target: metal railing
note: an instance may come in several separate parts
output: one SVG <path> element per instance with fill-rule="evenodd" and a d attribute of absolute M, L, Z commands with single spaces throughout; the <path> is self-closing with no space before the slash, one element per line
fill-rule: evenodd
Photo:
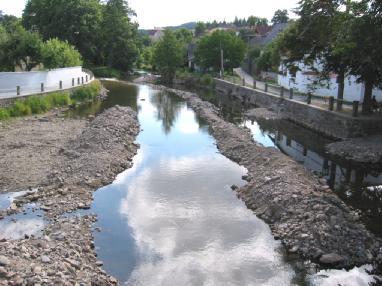
<path fill-rule="evenodd" d="M 359 111 L 360 101 L 350 101 L 337 99 L 332 96 L 322 96 L 311 93 L 302 93 L 293 88 L 287 89 L 281 86 L 272 83 L 253 80 L 253 84 L 250 84 L 243 78 L 232 76 L 226 76 L 224 80 L 243 86 L 255 89 L 261 90 L 267 93 L 278 96 L 281 98 L 286 98 L 297 101 L 304 102 L 309 105 L 314 105 L 322 108 L 326 108 L 330 111 L 346 112 L 351 113 L 353 117 L 357 117 L 359 115 Z"/>

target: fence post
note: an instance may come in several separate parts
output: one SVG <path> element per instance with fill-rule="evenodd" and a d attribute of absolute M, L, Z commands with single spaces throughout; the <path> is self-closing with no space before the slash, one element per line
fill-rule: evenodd
<path fill-rule="evenodd" d="M 88 82 L 88 75 L 86 75 L 86 82 Z"/>
<path fill-rule="evenodd" d="M 73 77 L 72 79 L 72 84 L 73 88 L 75 84 L 75 79 Z"/>
<path fill-rule="evenodd" d="M 41 83 L 41 92 L 44 92 L 44 83 Z"/>
<path fill-rule="evenodd" d="M 353 117 L 357 117 L 358 116 L 359 102 L 360 101 L 353 101 L 353 111 L 352 113 Z"/>
<path fill-rule="evenodd" d="M 242 81 L 242 85 L 245 86 L 245 78 L 243 78 Z"/>
<path fill-rule="evenodd" d="M 253 88 L 256 89 L 256 79 L 254 79 L 253 82 Z"/>
<path fill-rule="evenodd" d="M 309 92 L 307 95 L 307 104 L 309 104 L 310 106 L 312 98 L 312 94 Z"/>
<path fill-rule="evenodd" d="M 80 85 L 80 77 L 78 77 L 77 80 L 77 84 Z"/>
<path fill-rule="evenodd" d="M 81 81 L 83 85 L 84 83 L 84 77 L 81 77 Z"/>
<path fill-rule="evenodd" d="M 329 111 L 333 111 L 334 109 L 334 97 L 332 96 L 330 97 L 329 98 Z"/>
<path fill-rule="evenodd" d="M 20 88 L 20 86 L 17 86 L 17 95 L 19 96 L 21 91 Z"/>
<path fill-rule="evenodd" d="M 280 96 L 283 97 L 284 97 L 284 88 L 282 85 L 280 91 Z"/>
<path fill-rule="evenodd" d="M 268 83 L 265 83 L 265 92 L 268 92 Z"/>
<path fill-rule="evenodd" d="M 293 99 L 294 92 L 293 88 L 290 88 L 290 92 L 289 97 L 291 99 Z"/>
<path fill-rule="evenodd" d="M 59 88 L 62 89 L 63 87 L 61 79 L 59 83 Z"/>

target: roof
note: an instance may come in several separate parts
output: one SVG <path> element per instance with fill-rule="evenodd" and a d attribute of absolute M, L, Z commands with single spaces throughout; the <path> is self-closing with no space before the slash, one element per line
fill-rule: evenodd
<path fill-rule="evenodd" d="M 265 34 L 260 34 L 256 36 L 250 40 L 250 45 L 251 47 L 258 46 L 265 46 L 269 44 L 282 32 L 288 27 L 289 23 L 280 23 L 272 26 L 269 31 Z M 264 29 L 265 31 L 265 27 L 260 29 Z M 263 26 L 258 26 L 261 27 Z"/>

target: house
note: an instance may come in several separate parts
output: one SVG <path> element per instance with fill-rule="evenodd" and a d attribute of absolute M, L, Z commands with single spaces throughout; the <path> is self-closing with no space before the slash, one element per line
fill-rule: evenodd
<path fill-rule="evenodd" d="M 278 84 L 287 89 L 292 88 L 302 93 L 312 92 L 317 95 L 328 97 L 332 96 L 337 98 L 338 89 L 337 78 L 337 74 L 333 73 L 330 74 L 330 78 L 328 83 L 318 84 L 318 75 L 316 71 L 302 63 L 297 64 L 299 70 L 295 73 L 291 73 L 284 65 L 280 65 L 278 77 Z M 365 89 L 364 85 L 356 82 L 356 78 L 353 76 L 347 76 L 345 80 L 344 100 L 352 102 L 353 101 L 358 101 L 362 103 Z M 376 96 L 377 101 L 382 101 L 382 90 L 374 88 L 373 95 Z M 321 68 L 321 64 L 317 61 L 314 65 L 314 69 L 319 71 Z"/>
<path fill-rule="evenodd" d="M 149 30 L 148 33 L 148 35 L 152 42 L 154 42 L 154 43 L 159 41 L 164 35 L 164 29 L 162 28 L 154 28 L 153 30 Z"/>
<path fill-rule="evenodd" d="M 262 47 L 266 46 L 272 42 L 275 38 L 287 28 L 289 24 L 287 23 L 281 23 L 271 26 L 264 26 L 266 25 L 257 26 L 255 30 L 256 32 L 254 36 L 249 40 L 249 47 L 251 48 L 258 47 Z"/>

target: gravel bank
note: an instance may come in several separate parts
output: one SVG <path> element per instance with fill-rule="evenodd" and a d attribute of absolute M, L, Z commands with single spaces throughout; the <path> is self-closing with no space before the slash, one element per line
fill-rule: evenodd
<path fill-rule="evenodd" d="M 20 190 L 28 187 L 39 188 L 39 192 L 29 193 L 16 199 L 9 208 L 0 212 L 0 218 L 6 219 L 10 215 L 22 212 L 24 206 L 31 203 L 36 204 L 35 208 L 42 210 L 45 223 L 41 236 L 26 235 L 23 239 L 17 240 L 0 239 L 0 285 L 91 285 L 110 285 L 118 283 L 115 279 L 107 275 L 101 268 L 103 262 L 97 261 L 92 234 L 92 227 L 96 218 L 92 216 L 71 217 L 67 218 L 62 214 L 80 209 L 89 209 L 92 201 L 92 192 L 105 185 L 111 183 L 118 174 L 129 167 L 138 147 L 134 142 L 139 130 L 136 112 L 129 108 L 116 106 L 106 111 L 90 121 L 66 119 L 60 118 L 59 114 L 50 114 L 43 117 L 22 119 L 9 123 L 1 128 L 0 133 L 7 143 L 2 143 L 7 162 L 13 162 L 7 166 L 2 165 L 1 174 L 7 180 L 1 182 L 1 191 Z M 17 182 L 18 177 L 28 176 Z M 27 172 L 33 168 L 33 172 Z"/>
<path fill-rule="evenodd" d="M 233 187 L 241 199 L 261 218 L 269 224 L 276 239 L 280 239 L 290 253 L 299 254 L 302 258 L 311 260 L 326 267 L 347 268 L 363 265 L 369 263 L 380 264 L 382 261 L 381 240 L 377 238 L 365 228 L 355 213 L 336 196 L 325 183 L 314 176 L 293 160 L 273 148 L 266 148 L 255 143 L 248 129 L 238 127 L 225 121 L 219 116 L 219 112 L 215 106 L 198 98 L 196 94 L 168 88 L 160 87 L 176 94 L 185 99 L 196 112 L 210 124 L 210 129 L 216 140 L 219 149 L 224 155 L 248 169 L 248 174 L 246 178 L 248 184 L 240 189 Z"/>

